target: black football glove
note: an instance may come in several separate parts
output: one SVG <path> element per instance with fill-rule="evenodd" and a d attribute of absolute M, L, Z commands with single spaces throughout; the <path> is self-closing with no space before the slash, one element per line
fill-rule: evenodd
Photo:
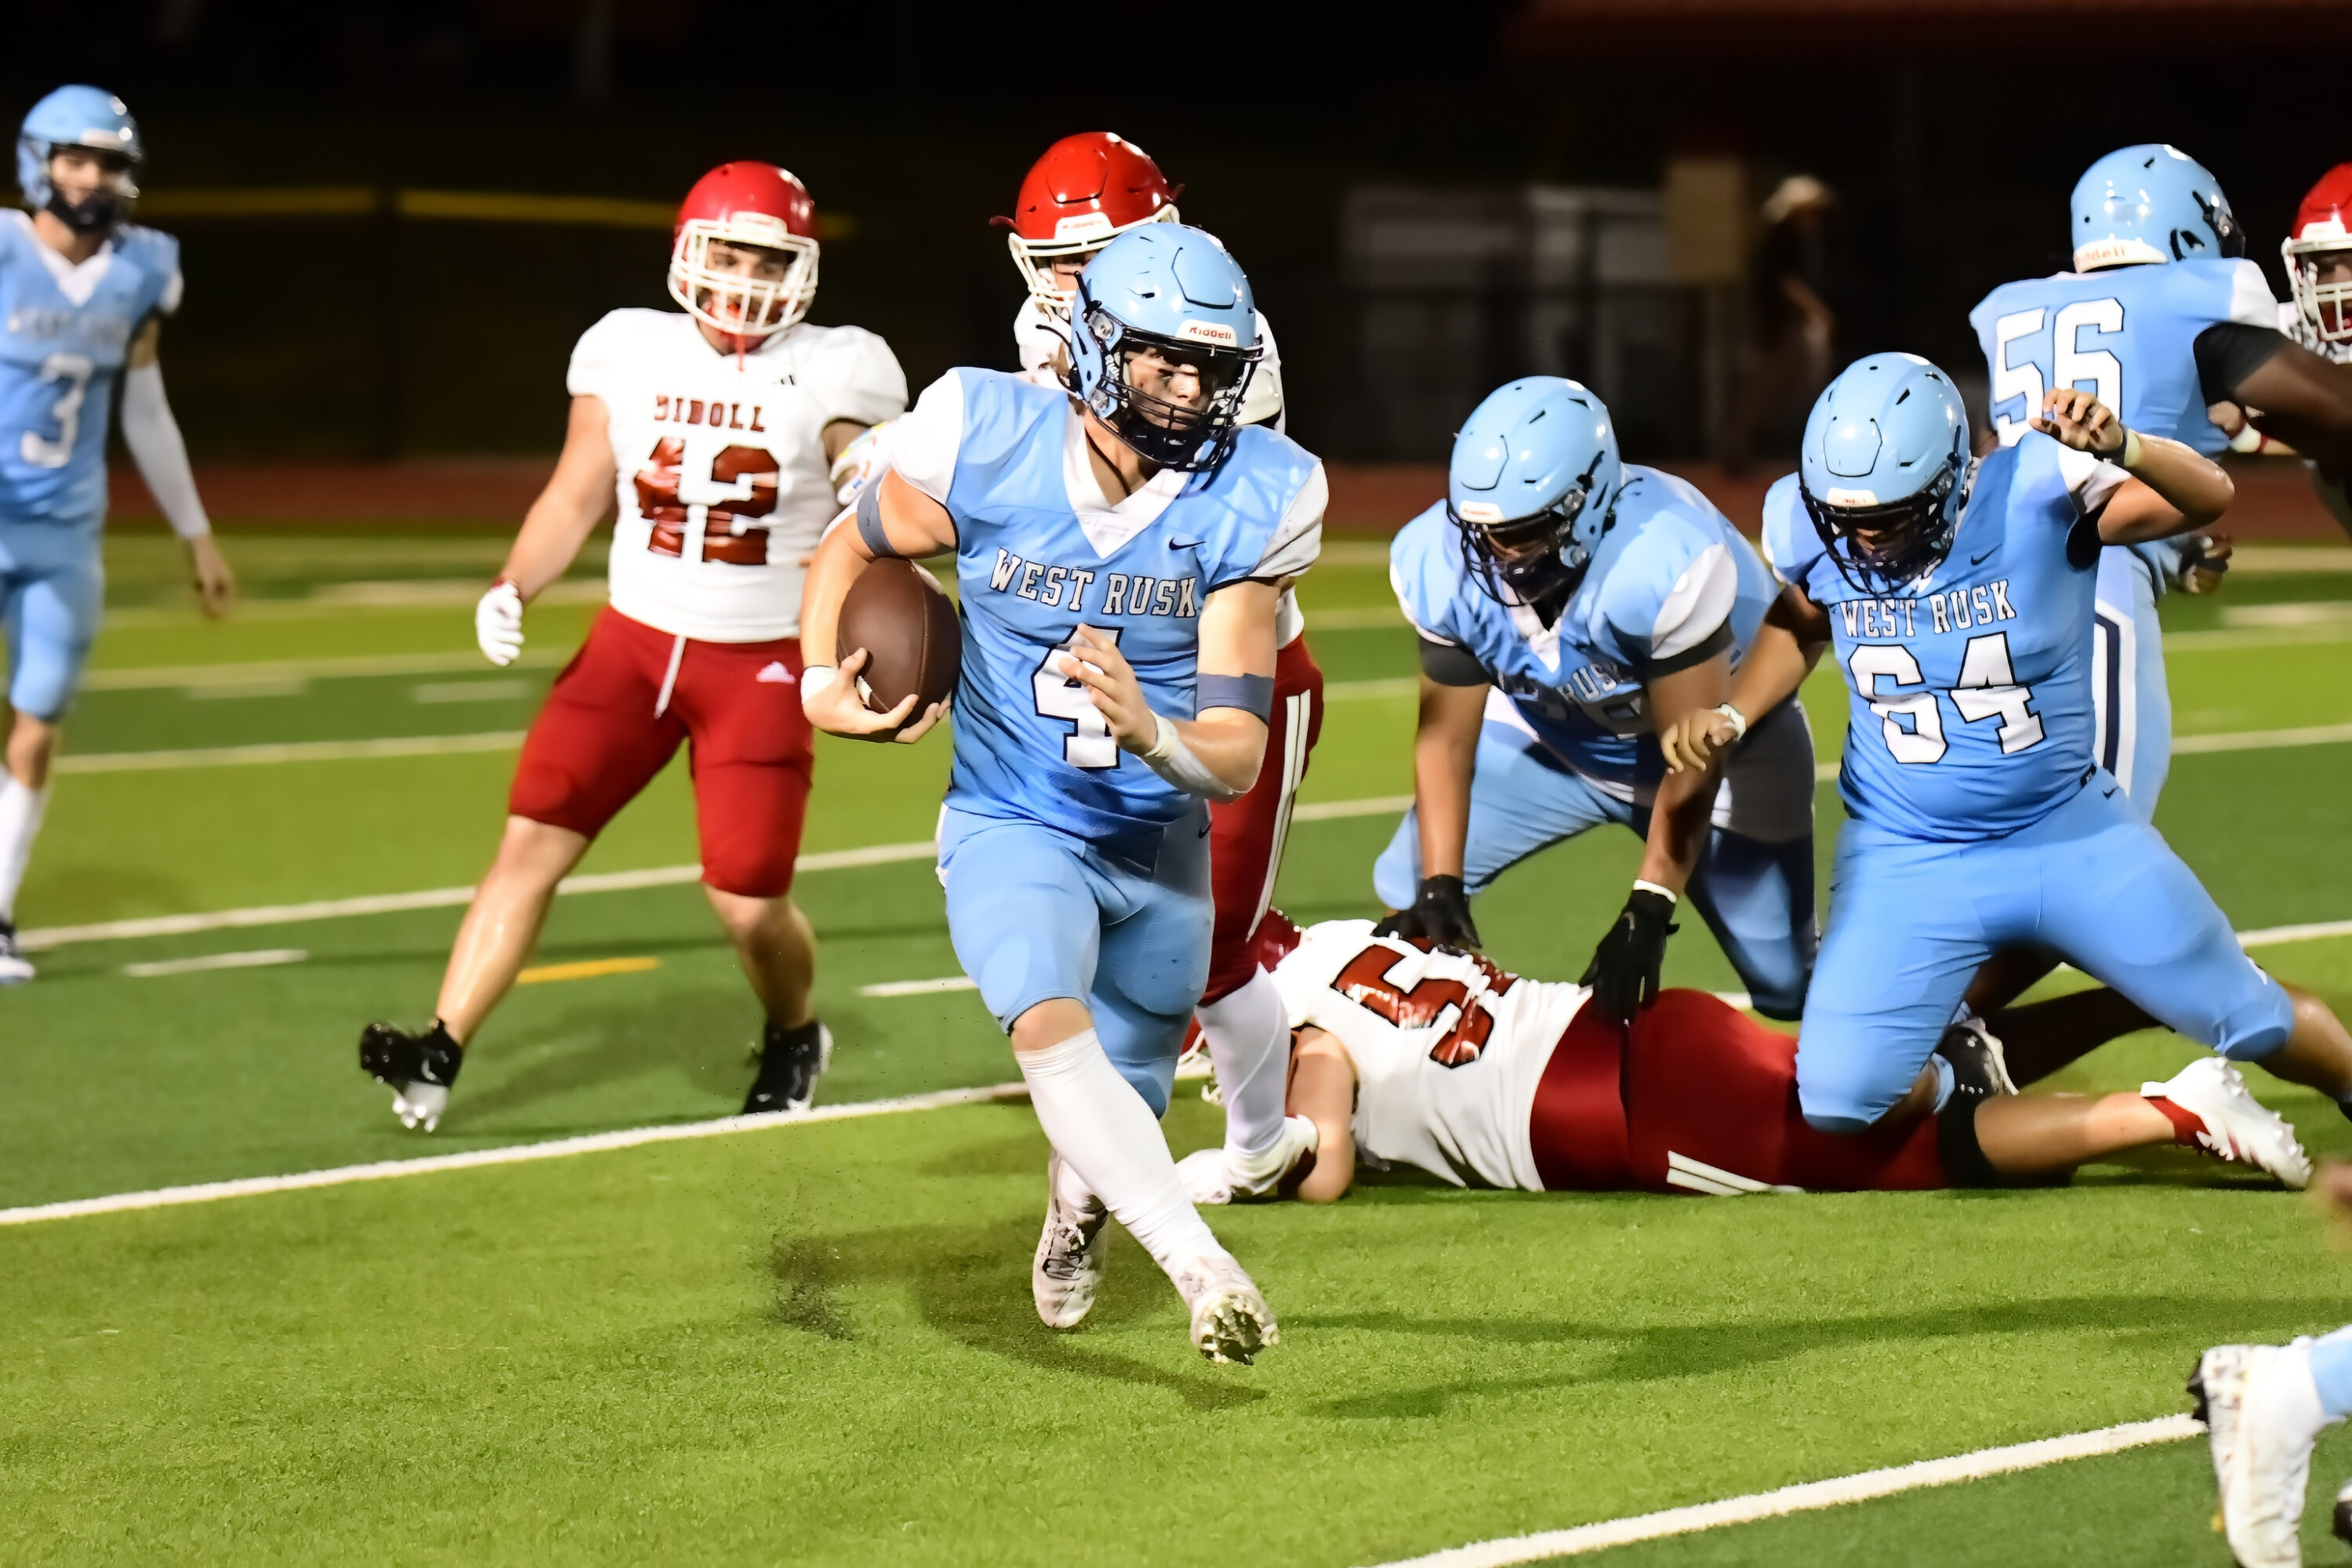
<path fill-rule="evenodd" d="M 1467 949 L 1481 948 L 1482 942 L 1468 908 L 1463 879 L 1457 876 L 1442 874 L 1425 878 L 1420 882 L 1413 904 L 1393 913 L 1374 927 L 1373 935 L 1424 940 L 1445 945 Z"/>
<path fill-rule="evenodd" d="M 1606 1016 L 1629 1024 L 1638 1007 L 1650 1006 L 1658 996 L 1662 963 L 1668 938 L 1680 928 L 1671 923 L 1675 901 L 1664 894 L 1638 887 L 1632 892 L 1622 911 L 1600 942 L 1580 984 L 1593 987 L 1592 1003 Z"/>

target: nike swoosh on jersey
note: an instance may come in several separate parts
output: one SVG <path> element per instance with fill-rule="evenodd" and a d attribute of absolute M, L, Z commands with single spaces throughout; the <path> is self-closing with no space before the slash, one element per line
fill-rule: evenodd
<path fill-rule="evenodd" d="M 1999 546 L 1997 545 L 1981 555 L 1971 558 L 1970 563 L 1972 567 L 1981 564 L 1999 550 Z"/>

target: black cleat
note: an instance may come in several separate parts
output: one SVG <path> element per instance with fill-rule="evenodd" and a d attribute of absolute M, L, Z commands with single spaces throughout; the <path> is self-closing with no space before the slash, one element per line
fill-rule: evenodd
<path fill-rule="evenodd" d="M 1957 1094 L 1979 1100 L 2019 1092 L 2007 1067 L 2001 1041 L 1989 1031 L 1982 1020 L 1971 1016 L 1947 1027 L 1939 1039 L 1935 1052 L 1953 1066 Z"/>
<path fill-rule="evenodd" d="M 830 1033 L 819 1020 L 813 1019 L 797 1028 L 786 1030 L 770 1019 L 764 1027 L 758 1076 L 747 1097 L 741 1115 L 804 1110 L 811 1105 L 817 1079 L 828 1068 L 834 1043 Z"/>
<path fill-rule="evenodd" d="M 2333 1508 L 2333 1533 L 2340 1540 L 2352 1544 L 2352 1482 L 2348 1482 L 2338 1493 Z"/>
<path fill-rule="evenodd" d="M 462 1065 L 463 1052 L 438 1020 L 423 1035 L 413 1035 L 381 1020 L 364 1026 L 360 1044 L 360 1066 L 371 1076 L 394 1091 L 394 1110 L 406 1127 L 433 1131 L 446 1106 L 449 1091 Z"/>
<path fill-rule="evenodd" d="M 0 919 L 0 985 L 23 984 L 34 978 L 36 972 L 34 967 L 25 956 L 18 942 L 15 926 L 11 921 Z"/>

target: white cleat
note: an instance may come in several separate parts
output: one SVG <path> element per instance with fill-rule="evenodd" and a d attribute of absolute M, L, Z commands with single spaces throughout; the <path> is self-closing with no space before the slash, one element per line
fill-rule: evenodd
<path fill-rule="evenodd" d="M 36 968 L 24 954 L 19 945 L 14 924 L 0 920 L 0 986 L 25 984 L 36 977 Z"/>
<path fill-rule="evenodd" d="M 1259 1350 L 1279 1343 L 1278 1329 L 1271 1310 L 1254 1282 L 1233 1257 L 1221 1251 L 1196 1259 L 1171 1271 L 1171 1278 L 1190 1310 L 1190 1335 L 1194 1347 L 1211 1363 L 1251 1364 Z"/>
<path fill-rule="evenodd" d="M 2206 1130 L 2198 1135 L 2199 1145 L 2221 1161 L 2255 1164 L 2294 1190 L 2305 1188 L 2312 1173 L 2312 1163 L 2288 1123 L 2253 1099 L 2233 1064 L 2219 1056 L 2200 1058 L 2168 1081 L 2143 1084 L 2142 1096 L 2166 1100 L 2196 1116 Z"/>
<path fill-rule="evenodd" d="M 415 1080 L 394 1090 L 394 1110 L 405 1128 L 433 1132 L 449 1100 L 449 1088 Z"/>
<path fill-rule="evenodd" d="M 1049 1327 L 1070 1330 L 1079 1325 L 1089 1312 L 1104 1273 L 1109 1215 L 1100 1199 L 1088 1193 L 1082 1204 L 1066 1199 L 1064 1184 L 1079 1184 L 1057 1152 L 1049 1155 L 1048 1173 L 1049 1201 L 1044 1226 L 1033 1263 L 1033 1298 L 1041 1320 Z"/>
<path fill-rule="evenodd" d="M 1280 1185 L 1302 1162 L 1319 1149 L 1319 1132 L 1309 1118 L 1286 1116 L 1276 1144 L 1261 1154 L 1249 1157 L 1227 1146 L 1197 1151 L 1178 1163 L 1179 1173 L 1195 1206 L 1213 1206 L 1278 1196 Z"/>
<path fill-rule="evenodd" d="M 2302 1568 L 2299 1533 L 2313 1443 L 2322 1424 L 2308 1366 L 2306 1343 L 2284 1347 L 2226 1345 L 2206 1352 L 2191 1385 L 2204 1409 L 2221 1504 L 2217 1527 L 2222 1530 L 2240 1568 Z"/>

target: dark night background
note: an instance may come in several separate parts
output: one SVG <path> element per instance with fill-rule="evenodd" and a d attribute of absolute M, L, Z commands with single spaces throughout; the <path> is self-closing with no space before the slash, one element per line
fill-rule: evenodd
<path fill-rule="evenodd" d="M 582 194 L 673 202 L 705 167 L 730 157 L 769 158 L 796 171 L 845 235 L 827 240 L 815 321 L 868 325 L 890 340 L 916 388 L 952 363 L 1008 364 L 1019 282 L 994 228 L 1029 162 L 1056 135 L 1108 127 L 1142 144 L 1186 190 L 1182 210 L 1236 250 L 1282 340 L 1295 436 L 1331 458 L 1425 458 L 1444 431 L 1402 438 L 1366 412 L 1385 368 L 1360 331 L 1363 290 L 1340 252 L 1342 202 L 1362 185 L 1504 191 L 1533 184 L 1654 189 L 1675 152 L 1737 153 L 1759 193 L 1789 171 L 1815 172 L 1841 194 L 1829 249 L 1840 358 L 1896 345 L 1961 365 L 1976 359 L 1964 312 L 1992 284 L 2063 266 L 2065 195 L 2092 157 L 2130 141 L 2174 141 L 2217 172 L 2281 294 L 2277 245 L 2300 192 L 2352 148 L 2338 112 L 2346 9 L 2320 5 L 1887 5 L 1873 0 L 1367 4 L 1349 6 L 814 6 L 581 0 L 301 5 L 286 0 L 16 0 L 0 77 L 0 113 L 11 122 L 52 85 L 89 79 L 124 96 L 148 136 L 155 224 L 182 237 L 189 301 L 163 339 L 172 394 L 198 460 L 551 451 L 563 426 L 562 365 L 572 338 L 609 307 L 662 303 L 666 237 L 655 230 L 401 220 L 364 214 L 247 218 L 163 216 L 171 192 L 330 187 Z M 1489 383 L 1527 368 L 1485 338 L 1472 347 Z"/>

